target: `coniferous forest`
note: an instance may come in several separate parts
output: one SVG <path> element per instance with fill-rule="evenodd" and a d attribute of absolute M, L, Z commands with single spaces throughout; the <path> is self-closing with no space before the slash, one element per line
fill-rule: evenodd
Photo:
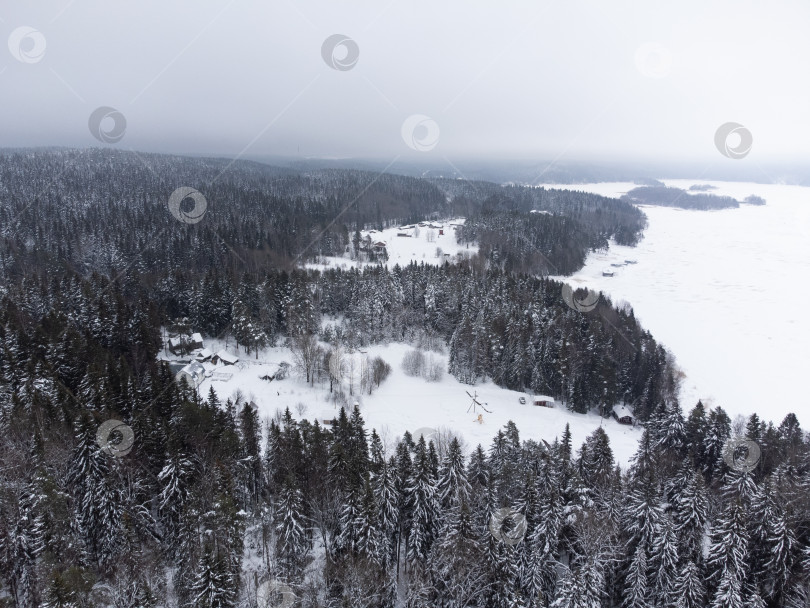
<path fill-rule="evenodd" d="M 627 202 L 581 193 L 339 170 L 299 171 L 246 162 L 86 150 L 19 151 L 0 156 L 0 605 L 25 607 L 280 606 L 376 608 L 795 607 L 810 605 L 810 445 L 794 414 L 773 423 L 756 415 L 735 424 L 721 407 L 678 403 L 679 372 L 672 356 L 636 320 L 631 309 L 602 298 L 595 310 L 583 314 L 564 302 L 562 284 L 547 277 L 577 271 L 589 251 L 605 247 L 609 239 L 629 245 L 640 240 L 645 216 Z M 628 403 L 644 428 L 630 466 L 620 466 L 601 427 L 576 446 L 567 427 L 550 443 L 527 438 L 510 422 L 485 445 L 466 445 L 451 433 L 400 437 L 391 444 L 365 424 L 360 409 L 346 407 L 329 427 L 282 412 L 265 420 L 244 400 L 197 394 L 157 360 L 162 328 L 180 317 L 208 336 L 230 335 L 249 352 L 271 345 L 339 341 L 347 346 L 435 340 L 449 349 L 449 374 L 470 386 L 487 379 L 503 387 L 551 395 L 576 413 L 610 414 L 613 404 Z M 480 244 L 480 254 L 457 264 L 305 270 L 301 262 L 346 252 L 356 231 L 455 215 L 469 218 L 458 238 Z M 181 223 L 167 210 L 167 198 L 181 185 L 204 192 L 209 209 L 200 223 Z M 120 420 L 134 432 L 130 452 L 104 450 L 96 435 L 107 420 Z M 742 436 L 762 453 L 743 467 L 727 447 Z"/>

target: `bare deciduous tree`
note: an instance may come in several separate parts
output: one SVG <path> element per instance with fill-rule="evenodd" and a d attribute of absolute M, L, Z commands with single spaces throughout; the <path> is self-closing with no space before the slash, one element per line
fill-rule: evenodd
<path fill-rule="evenodd" d="M 316 368 L 319 360 L 322 355 L 322 349 L 318 343 L 317 338 L 312 334 L 301 334 L 290 339 L 290 346 L 294 359 L 296 367 L 301 374 L 305 377 L 307 383 L 314 384 Z"/>

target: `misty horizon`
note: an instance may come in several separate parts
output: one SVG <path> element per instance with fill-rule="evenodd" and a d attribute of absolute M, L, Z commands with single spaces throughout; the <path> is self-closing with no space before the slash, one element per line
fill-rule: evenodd
<path fill-rule="evenodd" d="M 0 14 L 0 26 L 9 43 L 0 63 L 6 111 L 1 119 L 5 147 L 91 146 L 185 155 L 373 162 L 444 168 L 449 173 L 465 173 L 461 164 L 521 162 L 551 165 L 569 163 L 695 167 L 695 178 L 703 172 L 780 181 L 779 164 L 802 165 L 810 149 L 810 84 L 794 76 L 810 49 L 800 26 L 810 18 L 810 7 L 790 1 L 761 7 L 722 2 L 707 8 L 696 1 L 675 7 L 588 3 L 584 8 L 550 4 L 529 7 L 516 3 L 500 7 L 433 7 L 420 3 L 335 7 L 323 2 L 304 6 L 290 2 L 271 8 L 200 2 L 190 11 L 183 6 L 121 7 L 114 13 L 99 2 L 47 2 L 34 6 L 6 7 Z M 716 136 L 725 124 L 735 124 L 754 142 L 736 157 L 722 151 Z M 744 146 L 734 131 L 726 146 Z"/>

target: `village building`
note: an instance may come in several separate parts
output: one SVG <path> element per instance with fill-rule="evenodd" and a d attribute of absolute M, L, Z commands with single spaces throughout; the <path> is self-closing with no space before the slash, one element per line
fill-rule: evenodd
<path fill-rule="evenodd" d="M 237 356 L 228 353 L 224 350 L 221 350 L 212 356 L 211 361 L 212 363 L 217 364 L 221 363 L 225 365 L 235 365 L 239 360 Z"/>
<path fill-rule="evenodd" d="M 196 361 L 201 362 L 207 361 L 212 358 L 214 353 L 210 350 L 206 348 L 202 348 L 192 353 L 192 355 Z"/>
<path fill-rule="evenodd" d="M 186 382 L 190 388 L 197 388 L 201 384 L 205 377 L 205 370 L 201 363 L 197 362 L 192 362 L 181 369 L 176 376 L 176 381 L 179 383 Z"/>
<path fill-rule="evenodd" d="M 533 398 L 533 405 L 539 407 L 544 407 L 553 408 L 555 402 L 553 397 L 541 395 L 535 395 Z"/>
<path fill-rule="evenodd" d="M 614 417 L 620 424 L 631 425 L 635 425 L 635 418 L 632 411 L 626 406 L 622 405 L 618 405 L 613 408 L 612 412 Z"/>

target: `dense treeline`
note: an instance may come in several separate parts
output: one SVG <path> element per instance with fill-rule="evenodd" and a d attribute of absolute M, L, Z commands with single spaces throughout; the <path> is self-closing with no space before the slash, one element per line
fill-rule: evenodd
<path fill-rule="evenodd" d="M 24 275 L 31 267 L 48 269 L 66 266 L 85 274 L 93 270 L 113 275 L 131 266 L 144 275 L 182 269 L 201 271 L 222 267 L 251 271 L 272 264 L 288 265 L 295 257 L 342 254 L 349 243 L 349 228 L 380 227 L 419 220 L 444 211 L 446 202 L 441 192 L 427 182 L 409 177 L 344 170 L 327 170 L 303 173 L 248 162 L 91 150 L 0 154 L 0 222 L 3 238 L 0 260 L 4 276 Z M 205 196 L 208 206 L 202 222 L 184 226 L 168 212 L 168 200 L 174 189 L 183 186 L 195 188 Z"/>
<path fill-rule="evenodd" d="M 543 209 L 570 218 L 565 230 L 536 231 L 533 241 L 557 268 L 577 269 L 589 248 L 603 246 L 612 235 L 623 244 L 635 243 L 643 226 L 643 215 L 630 204 L 589 194 L 518 187 L 476 182 L 462 196 L 457 193 L 461 183 L 436 182 L 396 175 L 347 170 L 325 169 L 303 172 L 243 161 L 180 157 L 89 149 L 85 150 L 23 151 L 0 153 L 0 278 L 15 280 L 31 271 L 58 271 L 65 267 L 86 275 L 95 270 L 112 276 L 133 268 L 144 277 L 180 270 L 202 273 L 215 268 L 238 272 L 257 272 L 269 264 L 289 268 L 294 260 L 307 260 L 319 255 L 343 255 L 356 229 L 385 227 L 463 212 L 469 216 L 496 211 Z M 183 186 L 198 189 L 207 200 L 207 209 L 200 223 L 185 226 L 168 212 L 168 199 L 175 189 Z M 542 266 L 523 270 L 542 273 Z M 533 221 L 526 213 L 523 221 Z"/>
<path fill-rule="evenodd" d="M 315 335 L 330 343 L 338 339 L 349 348 L 384 342 L 434 339 L 449 345 L 450 374 L 470 385 L 488 378 L 507 388 L 552 395 L 579 413 L 596 408 L 606 414 L 617 401 L 634 404 L 638 418 L 646 419 L 657 403 L 675 399 L 679 374 L 668 352 L 640 327 L 630 309 L 615 309 L 605 297 L 591 313 L 579 313 L 565 305 L 560 282 L 477 268 L 470 264 L 434 266 L 412 264 L 403 268 L 368 267 L 362 271 L 269 271 L 259 277 L 244 274 L 236 285 L 216 271 L 196 280 L 178 271 L 150 289 L 134 282 L 112 283 L 96 275 L 86 282 L 73 274 L 50 282 L 33 278 L 9 288 L 4 306 L 15 311 L 9 333 L 25 345 L 34 335 L 43 343 L 24 352 L 29 365 L 53 366 L 53 359 L 43 357 L 64 350 L 59 356 L 78 368 L 58 380 L 74 391 L 86 369 L 81 367 L 82 353 L 71 342 L 77 334 L 88 331 L 107 348 L 115 347 L 114 357 L 129 357 L 132 367 L 146 368 L 159 346 L 157 330 L 163 320 L 188 317 L 190 325 L 212 336 L 232 335 L 249 353 L 292 336 Z M 337 328 L 321 323 L 324 316 L 342 319 Z M 135 350 L 120 350 L 133 339 L 132 331 L 140 337 Z"/>
<path fill-rule="evenodd" d="M 738 429 L 721 409 L 694 408 L 685 421 L 677 401 L 678 371 L 665 349 L 640 327 L 629 308 L 615 309 L 605 297 L 592 312 L 577 312 L 564 302 L 559 282 L 517 273 L 522 241 L 497 236 L 517 229 L 558 268 L 573 268 L 582 253 L 610 238 L 633 243 L 643 227 L 643 216 L 626 203 L 585 195 L 483 184 L 445 183 L 348 171 L 296 172 L 249 163 L 90 151 L 22 152 L 0 156 L 0 219 L 2 226 L 0 308 L 0 605 L 61 607 L 254 606 L 261 584 L 274 580 L 294 591 L 299 606 L 540 608 L 550 606 L 711 607 L 800 606 L 807 601 L 810 529 L 808 445 L 794 415 L 777 427 L 754 418 Z M 522 440 L 511 423 L 486 447 L 463 446 L 447 432 L 393 441 L 365 428 L 360 411 L 342 412 L 330 429 L 283 413 L 266 422 L 237 394 L 224 402 L 213 392 L 205 398 L 177 383 L 167 367 L 156 362 L 162 324 L 185 317 L 184 323 L 211 336 L 231 335 L 250 352 L 289 339 L 294 348 L 317 339 L 350 347 L 395 340 L 449 347 L 449 372 L 467 384 L 490 379 L 502 386 L 551 394 L 575 411 L 607 410 L 618 401 L 631 404 L 646 427 L 630 470 L 620 471 L 601 427 L 576 451 L 567 428 L 553 445 Z M 483 242 L 484 255 L 456 265 L 313 271 L 283 268 L 315 239 L 312 254 L 341 252 L 356 227 L 396 224 L 464 209 Z M 211 205 L 204 222 L 183 226 L 168 213 L 165 199 L 179 185 L 203 190 Z M 762 459 L 750 473 L 729 469 L 722 450 L 732 434 L 745 434 L 762 446 Z M 130 454 L 113 456 L 96 435 L 102 422 L 115 419 L 131 427 L 135 440 Z M 490 524 L 503 507 L 511 511 L 501 528 Z"/>
<path fill-rule="evenodd" d="M 480 255 L 491 263 L 513 271 L 563 275 L 570 274 L 581 268 L 589 251 L 608 248 L 610 238 L 623 245 L 636 245 L 646 225 L 646 219 L 642 212 L 627 202 L 582 192 L 511 186 L 502 187 L 482 182 L 459 182 L 441 180 L 436 183 L 451 195 L 454 208 L 467 216 L 467 220 L 458 233 L 459 242 L 479 243 Z"/>
<path fill-rule="evenodd" d="M 651 205 L 667 206 L 688 209 L 710 210 L 715 209 L 738 208 L 741 202 L 730 196 L 724 196 L 703 192 L 704 187 L 691 187 L 689 192 L 680 188 L 661 185 L 659 186 L 647 186 L 635 188 L 621 198 L 629 202 Z M 759 205 L 765 205 L 765 200 L 760 197 L 752 195 L 745 198 L 742 202 L 746 204 Z"/>
<path fill-rule="evenodd" d="M 0 462 L 0 568 L 4 603 L 23 607 L 128 606 L 253 607 L 258 587 L 272 579 L 274 588 L 293 591 L 300 606 L 540 608 L 586 606 L 695 607 L 804 606 L 810 597 L 810 503 L 807 499 L 810 447 L 793 414 L 776 427 L 753 416 L 735 429 L 721 407 L 709 410 L 699 403 L 685 420 L 677 403 L 659 403 L 648 421 L 629 470 L 619 470 L 606 433 L 598 427 L 577 451 L 567 427 L 552 445 L 522 440 L 513 423 L 498 432 L 490 446 L 469 451 L 445 430 L 430 438 L 405 436 L 393 443 L 366 429 L 359 410 L 341 412 L 331 429 L 281 413 L 263 427 L 255 411 L 240 400 L 221 402 L 213 392 L 205 399 L 175 383 L 168 370 L 135 353 L 155 354 L 156 337 L 147 324 L 152 304 L 121 308 L 110 324 L 72 314 L 68 328 L 50 311 L 27 333 L 28 315 L 5 302 L 0 319 Z M 95 434 L 100 422 L 118 418 L 132 427 L 136 439 L 128 456 L 114 457 L 102 450 Z M 728 439 L 739 432 L 759 443 L 763 456 L 750 471 L 732 469 L 722 454 Z M 109 286 L 97 309 L 121 300 L 115 286 Z M 131 328 L 119 342 L 118 325 Z"/>

